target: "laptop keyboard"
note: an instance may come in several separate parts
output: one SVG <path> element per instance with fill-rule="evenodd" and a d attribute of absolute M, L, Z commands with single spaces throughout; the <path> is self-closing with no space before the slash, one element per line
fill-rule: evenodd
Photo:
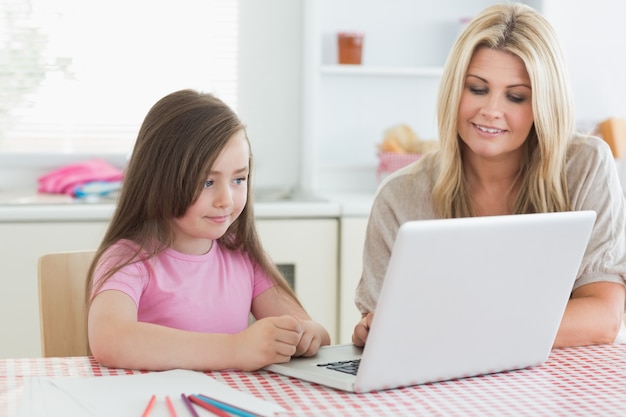
<path fill-rule="evenodd" d="M 325 367 L 325 368 L 345 373 L 355 375 L 357 374 L 358 368 L 360 363 L 360 359 L 356 359 L 352 360 L 349 360 L 317 364 L 318 367 Z"/>

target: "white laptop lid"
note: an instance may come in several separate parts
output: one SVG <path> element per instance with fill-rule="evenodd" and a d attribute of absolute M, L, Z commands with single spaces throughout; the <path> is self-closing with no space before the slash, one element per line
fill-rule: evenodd
<path fill-rule="evenodd" d="M 288 364 L 272 365 L 267 369 L 341 389 L 365 392 L 522 368 L 543 363 L 548 357 L 595 220 L 595 213 L 591 211 L 570 212 L 418 221 L 405 223 L 398 232 L 366 346 L 363 350 L 360 368 L 354 381 L 346 382 L 351 376 L 315 366 L 315 359 L 292 359 Z M 325 361 L 343 349 L 331 347 L 320 353 Z M 350 356 L 356 356 L 353 347 L 347 346 Z M 327 380 L 338 373 L 336 384 Z M 331 374 L 319 380 L 316 374 Z"/>

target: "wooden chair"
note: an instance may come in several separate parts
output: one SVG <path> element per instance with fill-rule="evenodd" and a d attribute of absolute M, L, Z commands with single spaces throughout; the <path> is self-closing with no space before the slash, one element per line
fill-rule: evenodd
<path fill-rule="evenodd" d="M 96 251 L 73 251 L 44 254 L 39 258 L 38 267 L 38 281 L 42 347 L 42 353 L 44 357 L 58 357 L 85 356 L 89 355 L 86 321 L 85 289 L 87 272 Z"/>

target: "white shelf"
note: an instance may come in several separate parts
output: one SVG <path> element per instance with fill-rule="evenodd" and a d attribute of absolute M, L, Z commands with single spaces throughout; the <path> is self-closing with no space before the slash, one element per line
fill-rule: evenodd
<path fill-rule="evenodd" d="M 441 67 L 397 67 L 376 66 L 358 65 L 323 65 L 321 68 L 321 73 L 327 75 L 371 76 L 393 76 L 426 77 L 438 77 L 442 74 L 443 68 Z"/>

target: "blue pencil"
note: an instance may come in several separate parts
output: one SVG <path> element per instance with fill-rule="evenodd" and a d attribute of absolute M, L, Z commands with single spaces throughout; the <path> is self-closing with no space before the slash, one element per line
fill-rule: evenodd
<path fill-rule="evenodd" d="M 196 404 L 206 410 L 210 411 L 214 415 L 221 417 L 232 417 L 232 415 L 223 409 L 205 401 L 199 397 L 195 395 L 189 395 L 188 398 L 190 401 Z"/>
<path fill-rule="evenodd" d="M 205 402 L 215 406 L 225 411 L 240 417 L 260 417 L 259 415 L 251 412 L 230 404 L 228 404 L 202 394 L 196 394 L 195 397 Z"/>

